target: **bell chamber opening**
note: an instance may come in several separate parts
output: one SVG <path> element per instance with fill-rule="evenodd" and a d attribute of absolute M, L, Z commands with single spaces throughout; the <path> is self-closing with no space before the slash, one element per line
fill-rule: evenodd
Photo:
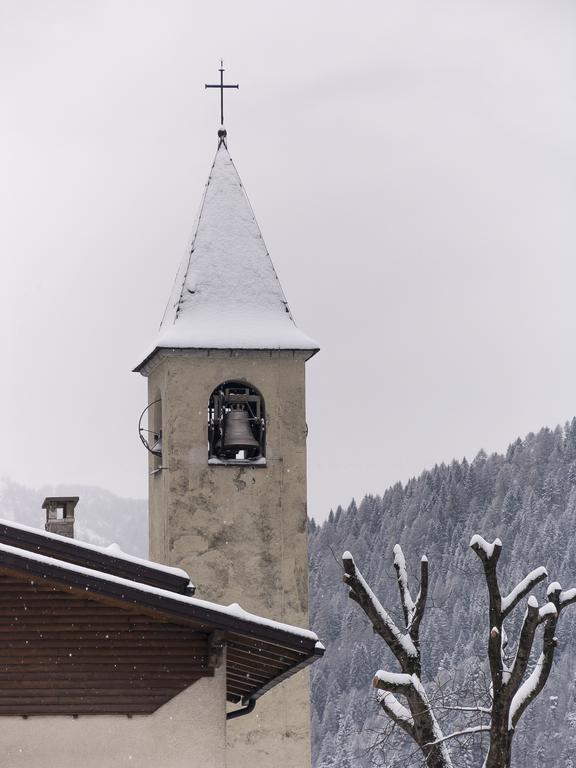
<path fill-rule="evenodd" d="M 208 406 L 208 459 L 210 464 L 265 464 L 265 412 L 263 398 L 257 389 L 245 381 L 232 380 L 221 383 L 211 394 Z"/>

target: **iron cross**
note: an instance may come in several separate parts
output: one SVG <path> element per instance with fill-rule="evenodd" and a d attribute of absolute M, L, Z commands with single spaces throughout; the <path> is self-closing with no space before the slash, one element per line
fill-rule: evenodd
<path fill-rule="evenodd" d="M 223 60 L 221 60 L 220 75 L 220 84 L 205 84 L 205 88 L 219 88 L 220 90 L 221 121 L 221 125 L 224 126 L 224 96 L 223 96 L 225 88 L 233 88 L 238 89 L 240 85 L 236 84 L 234 85 L 224 84 L 224 73 Z"/>

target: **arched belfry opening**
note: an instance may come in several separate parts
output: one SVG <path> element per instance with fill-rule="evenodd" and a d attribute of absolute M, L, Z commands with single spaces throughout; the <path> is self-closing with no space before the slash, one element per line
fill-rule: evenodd
<path fill-rule="evenodd" d="M 208 402 L 208 459 L 210 463 L 265 463 L 265 428 L 266 422 L 264 401 L 260 392 L 248 382 L 240 380 L 230 380 L 219 384 L 213 391 Z"/>

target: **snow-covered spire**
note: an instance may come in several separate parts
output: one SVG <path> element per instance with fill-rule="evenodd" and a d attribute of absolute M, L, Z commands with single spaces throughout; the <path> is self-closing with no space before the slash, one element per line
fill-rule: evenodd
<path fill-rule="evenodd" d="M 318 345 L 296 327 L 244 188 L 224 142 L 220 142 L 208 180 L 197 220 L 191 245 L 182 262 L 153 348 L 136 370 L 140 369 L 158 349 L 167 348 L 279 349 L 317 351 Z"/>

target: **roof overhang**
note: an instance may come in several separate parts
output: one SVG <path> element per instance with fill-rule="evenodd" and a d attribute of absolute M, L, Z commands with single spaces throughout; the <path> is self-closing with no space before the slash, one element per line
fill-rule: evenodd
<path fill-rule="evenodd" d="M 0 678 L 0 714 L 63 714 L 144 713 L 152 711 L 198 679 L 213 674 L 210 645 L 215 635 L 226 644 L 227 700 L 237 702 L 257 698 L 322 655 L 324 650 L 313 633 L 244 613 L 238 606 L 223 607 L 185 595 L 89 569 L 0 543 L 0 597 L 14 607 L 0 617 L 0 664 L 17 663 L 8 667 L 27 683 L 20 691 L 9 689 L 9 705 L 3 703 L 4 687 Z M 69 686 L 81 697 L 41 697 L 43 683 L 50 679 L 63 691 Z M 106 688 L 116 680 L 118 668 L 125 670 L 124 698 Z"/>

